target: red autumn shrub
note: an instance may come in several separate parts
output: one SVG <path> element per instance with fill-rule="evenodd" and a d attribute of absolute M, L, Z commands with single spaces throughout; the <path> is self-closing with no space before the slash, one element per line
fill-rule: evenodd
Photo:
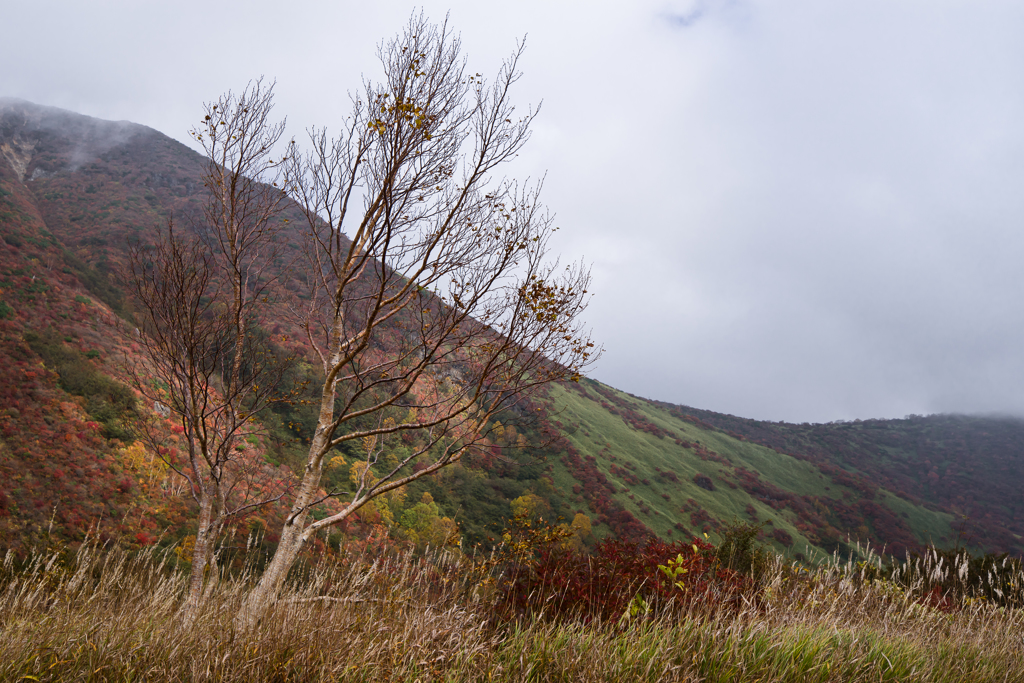
<path fill-rule="evenodd" d="M 509 558 L 500 588 L 499 613 L 507 619 L 536 615 L 554 619 L 579 619 L 586 621 L 616 622 L 638 595 L 655 611 L 702 602 L 715 605 L 736 605 L 741 593 L 753 584 L 747 577 L 722 567 L 716 560 L 714 545 L 696 537 L 690 543 L 679 541 L 669 543 L 653 537 L 639 543 L 610 539 L 599 542 L 591 554 L 578 551 L 560 539 L 534 531 L 534 539 L 540 538 L 542 542 L 527 552 L 520 536 L 516 555 Z M 660 567 L 672 568 L 672 577 Z"/>

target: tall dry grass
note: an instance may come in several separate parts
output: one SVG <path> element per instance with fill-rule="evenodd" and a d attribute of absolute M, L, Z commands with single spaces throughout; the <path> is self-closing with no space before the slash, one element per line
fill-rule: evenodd
<path fill-rule="evenodd" d="M 186 575 L 168 570 L 157 554 L 128 555 L 116 549 L 103 553 L 87 547 L 67 569 L 60 566 L 56 556 L 36 558 L 22 571 L 9 571 L 0 601 L 0 680 L 217 680 L 254 682 L 281 680 L 403 680 L 453 666 L 470 671 L 470 662 L 495 646 L 495 637 L 475 603 L 459 561 L 442 553 L 419 559 L 410 554 L 377 558 L 351 556 L 342 561 L 305 570 L 261 620 L 259 628 L 247 633 L 233 633 L 232 620 L 253 580 L 250 574 L 212 584 L 200 616 L 189 629 L 180 628 L 177 616 L 186 588 Z"/>
<path fill-rule="evenodd" d="M 0 679 L 14 681 L 454 681 L 1024 681 L 1024 615 L 1019 608 L 999 607 L 986 600 L 969 598 L 947 613 L 928 604 L 923 588 L 876 576 L 862 566 L 835 562 L 812 572 L 794 570 L 778 559 L 764 571 L 759 590 L 745 597 L 739 609 L 699 604 L 671 613 L 635 617 L 628 626 L 549 620 L 541 616 L 505 623 L 493 618 L 498 593 L 462 558 L 452 554 L 350 555 L 304 568 L 277 605 L 266 612 L 257 630 L 234 633 L 231 620 L 253 578 L 249 572 L 212 583 L 204 610 L 191 628 L 182 629 L 176 616 L 185 594 L 186 577 L 168 568 L 156 553 L 136 555 L 86 546 L 69 562 L 42 555 L 16 570 L 9 555 L 0 574 Z"/>

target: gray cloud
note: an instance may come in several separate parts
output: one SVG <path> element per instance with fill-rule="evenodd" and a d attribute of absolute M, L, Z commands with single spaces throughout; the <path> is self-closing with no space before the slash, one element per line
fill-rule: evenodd
<path fill-rule="evenodd" d="M 666 15 L 667 20 L 672 24 L 683 27 L 689 27 L 693 25 L 702 18 L 706 16 L 708 9 L 708 3 L 704 2 L 697 2 L 692 8 L 682 13 L 670 13 Z"/>
<path fill-rule="evenodd" d="M 516 174 L 535 178 L 547 172 L 545 197 L 559 218 L 558 247 L 569 258 L 581 255 L 594 264 L 597 294 L 589 317 L 608 350 L 594 376 L 633 393 L 757 418 L 817 421 L 944 411 L 1000 411 L 1024 414 L 1024 316 L 1020 264 L 1024 255 L 1024 91 L 1019 84 L 1024 68 L 1024 9 L 1015 3 L 891 2 L 696 2 L 596 3 L 587 7 L 526 1 L 511 10 L 481 3 L 457 2 L 450 11 L 475 71 L 491 72 L 519 38 L 528 33 L 521 102 L 545 101 L 532 144 L 517 162 Z M 22 3 L 8 12 L 10 25 L 37 28 L 5 35 L 0 94 L 149 125 L 182 140 L 201 103 L 262 73 L 278 80 L 278 105 L 292 132 L 339 121 L 362 74 L 375 75 L 374 45 L 400 28 L 411 7 L 394 3 L 342 3 L 294 2 L 286 14 L 267 2 L 151 6 L 134 3 Z M 427 14 L 440 19 L 449 6 L 426 2 Z"/>
<path fill-rule="evenodd" d="M 675 27 L 688 28 L 700 21 L 710 16 L 715 15 L 719 18 L 744 10 L 746 3 L 741 0 L 694 0 L 690 3 L 683 2 L 665 9 L 662 15 L 667 22 Z"/>

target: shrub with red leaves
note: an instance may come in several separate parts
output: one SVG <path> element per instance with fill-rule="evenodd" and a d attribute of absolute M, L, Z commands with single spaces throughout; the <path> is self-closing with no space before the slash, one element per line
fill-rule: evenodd
<path fill-rule="evenodd" d="M 944 592 L 941 586 L 936 585 L 915 601 L 918 603 L 936 609 L 944 613 L 949 614 L 959 610 L 962 606 L 959 601 L 955 600 L 946 592 Z"/>
<path fill-rule="evenodd" d="M 714 545 L 696 537 L 689 543 L 679 541 L 670 543 L 652 537 L 641 543 L 607 539 L 598 543 L 592 554 L 579 552 L 560 542 L 547 542 L 535 548 L 529 557 L 520 556 L 507 566 L 504 580 L 500 587 L 499 612 L 504 619 L 538 616 L 553 619 L 575 619 L 615 623 L 629 607 L 637 595 L 656 611 L 703 602 L 717 606 L 737 604 L 741 593 L 754 583 L 743 575 L 722 567 L 717 561 Z M 675 571 L 673 579 L 662 568 L 671 564 Z"/>

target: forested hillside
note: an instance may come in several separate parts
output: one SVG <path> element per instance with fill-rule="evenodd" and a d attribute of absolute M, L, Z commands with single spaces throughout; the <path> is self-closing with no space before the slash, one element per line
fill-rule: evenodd
<path fill-rule="evenodd" d="M 608 534 L 634 539 L 650 533 L 673 541 L 716 530 L 736 519 L 762 525 L 762 538 L 778 550 L 799 557 L 848 549 L 848 539 L 865 540 L 899 554 L 931 542 L 1021 553 L 1024 519 L 1017 492 L 1024 484 L 1024 424 L 1016 420 L 942 416 L 820 425 L 764 423 L 636 398 L 592 380 L 555 386 L 493 427 L 489 447 L 359 512 L 359 520 L 323 539 L 333 545 L 383 535 L 414 544 L 492 545 L 515 509 L 565 523 L 584 545 Z M 102 121 L 18 101 L 0 100 L 0 435 L 0 545 L 22 551 L 44 542 L 80 542 L 89 529 L 133 547 L 177 542 L 188 536 L 195 503 L 165 461 L 175 462 L 173 424 L 165 423 L 167 451 L 154 454 L 133 437 L 133 424 L 140 416 L 160 417 L 159 406 L 141 402 L 124 383 L 124 364 L 141 350 L 134 340 L 133 305 L 121 283 L 129 242 L 152 243 L 170 219 L 187 230 L 200 206 L 202 158 L 185 146 L 140 125 Z M 286 486 L 300 466 L 315 418 L 300 402 L 275 406 L 274 417 L 247 441 L 247 456 L 262 469 L 267 486 Z M 266 531 L 263 543 L 273 544 L 279 509 L 266 508 L 241 522 L 235 532 Z M 338 488 L 349 486 L 357 453 L 341 448 L 323 483 Z M 284 316 L 266 331 L 281 347 L 301 355 L 303 348 Z M 296 251 L 302 242 L 296 228 L 285 246 Z M 298 379 L 313 368 L 300 362 L 292 371 Z M 302 274 L 286 272 L 283 285 Z"/>

